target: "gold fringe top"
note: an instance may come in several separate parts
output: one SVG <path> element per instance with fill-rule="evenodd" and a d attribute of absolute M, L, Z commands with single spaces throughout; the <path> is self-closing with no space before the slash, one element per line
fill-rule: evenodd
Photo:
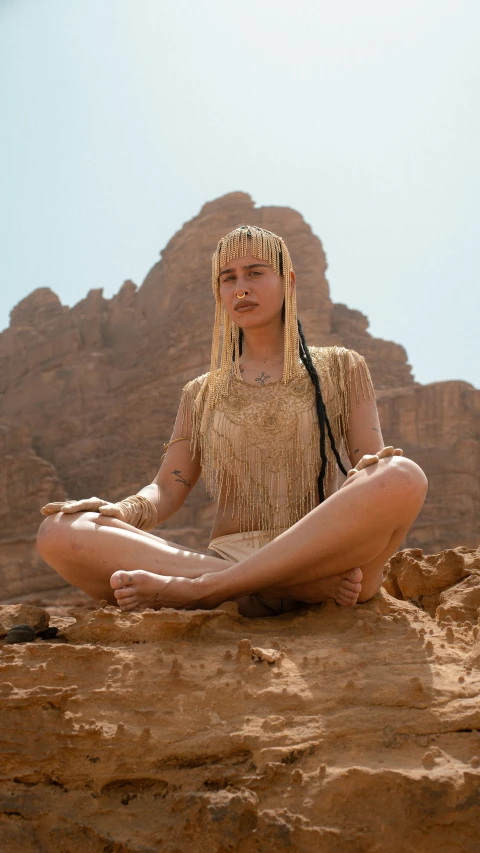
<path fill-rule="evenodd" d="M 183 390 L 179 413 L 183 436 L 190 436 L 192 456 L 199 449 L 203 476 L 208 493 L 238 519 L 241 531 L 260 530 L 274 535 L 291 526 L 318 504 L 318 478 L 320 471 L 320 439 L 314 387 L 306 370 L 302 364 L 298 375 L 285 385 L 280 381 L 257 387 L 247 384 L 233 374 L 226 394 L 210 408 L 208 390 L 211 373 L 205 374 L 187 383 Z M 375 399 L 370 373 L 364 359 L 355 352 L 341 347 L 309 347 L 320 380 L 322 395 L 338 451 L 341 455 L 347 453 L 347 432 L 354 391 L 356 405 L 360 405 L 360 399 Z M 337 464 L 327 436 L 326 442 L 327 466 L 324 486 L 326 490 L 336 475 Z"/>

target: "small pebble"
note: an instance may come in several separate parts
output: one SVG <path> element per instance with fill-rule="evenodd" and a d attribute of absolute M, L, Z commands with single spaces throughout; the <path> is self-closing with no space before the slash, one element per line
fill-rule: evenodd
<path fill-rule="evenodd" d="M 36 638 L 36 631 L 29 624 L 20 624 L 12 627 L 5 637 L 5 643 L 12 644 L 34 642 Z"/>
<path fill-rule="evenodd" d="M 432 752 L 428 751 L 424 754 L 422 761 L 423 766 L 427 769 L 432 769 L 435 765 L 435 760 L 433 755 Z"/>

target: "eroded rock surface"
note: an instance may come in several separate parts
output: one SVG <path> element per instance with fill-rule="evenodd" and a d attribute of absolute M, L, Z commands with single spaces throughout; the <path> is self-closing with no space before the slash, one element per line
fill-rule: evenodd
<path fill-rule="evenodd" d="M 404 853 L 406 842 L 417 853 L 477 853 L 480 824 L 480 643 L 471 601 L 458 593 L 466 582 L 480 591 L 480 553 L 462 549 L 428 557 L 412 548 L 391 560 L 386 585 L 397 597 L 383 591 L 372 601 L 348 610 L 331 603 L 273 619 L 243 620 L 232 602 L 214 611 L 146 611 L 124 615 L 114 607 L 92 610 L 81 607 L 68 617 L 62 616 L 58 598 L 49 620 L 61 628 L 59 640 L 8 647 L 0 642 L 1 721 L 0 837 L 8 853 L 61 850 L 67 853 L 221 852 L 257 853 L 282 850 L 304 853 Z M 430 596 L 440 596 L 435 617 Z"/>

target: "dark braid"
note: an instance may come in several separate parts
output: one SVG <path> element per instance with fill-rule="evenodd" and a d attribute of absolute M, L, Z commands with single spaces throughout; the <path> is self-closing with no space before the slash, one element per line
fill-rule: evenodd
<path fill-rule="evenodd" d="M 315 388 L 315 399 L 320 432 L 320 446 L 321 468 L 318 480 L 319 502 L 323 502 L 325 498 L 323 485 L 327 463 L 325 426 L 326 428 L 331 448 L 335 456 L 338 465 L 342 473 L 346 476 L 347 472 L 343 465 L 339 454 L 337 450 L 333 434 L 322 396 L 318 374 L 312 360 L 311 356 L 300 321 L 298 319 L 299 342 L 300 358 L 306 369 Z"/>

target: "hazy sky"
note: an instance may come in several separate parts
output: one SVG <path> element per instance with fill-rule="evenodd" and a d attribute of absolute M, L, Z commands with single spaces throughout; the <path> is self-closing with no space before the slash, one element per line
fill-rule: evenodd
<path fill-rule="evenodd" d="M 10 309 L 36 287 L 50 286 L 65 304 L 73 305 L 91 288 L 103 287 L 106 297 L 114 294 L 127 277 L 139 284 L 173 233 L 207 201 L 237 189 L 251 194 L 257 204 L 290 206 L 300 211 L 322 241 L 327 257 L 332 298 L 368 314 L 373 334 L 404 344 L 419 382 L 461 378 L 480 386 L 477 332 L 480 315 L 479 209 L 480 205 L 480 78 L 479 67 L 480 5 L 477 0 L 256 0 L 57 0 L 0 0 L 0 191 L 2 219 L 0 257 L 0 328 L 7 326 Z"/>

